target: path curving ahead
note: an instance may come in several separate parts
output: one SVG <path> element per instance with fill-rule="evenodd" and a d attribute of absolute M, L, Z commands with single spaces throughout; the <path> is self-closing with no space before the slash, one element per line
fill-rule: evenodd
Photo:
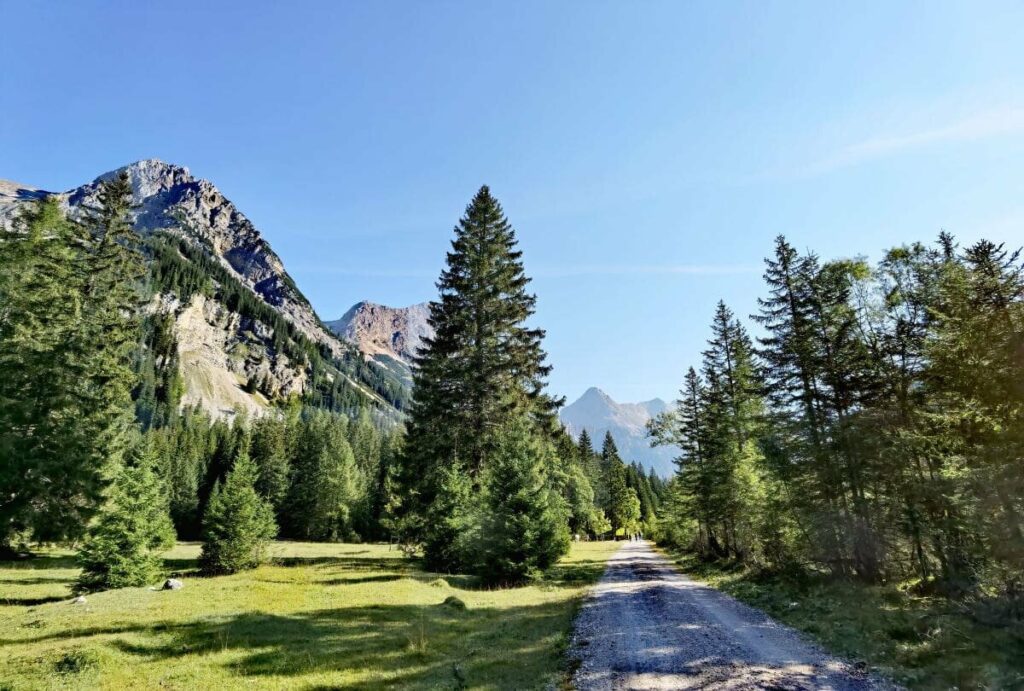
<path fill-rule="evenodd" d="M 610 559 L 604 575 L 585 601 L 577 620 L 569 655 L 580 663 L 572 681 L 580 691 L 615 689 L 773 689 L 792 691 L 807 689 L 834 689 L 838 691 L 890 688 L 838 659 L 828 655 L 788 627 L 714 589 L 691 580 L 674 569 L 668 560 L 644 542 L 628 542 Z"/>

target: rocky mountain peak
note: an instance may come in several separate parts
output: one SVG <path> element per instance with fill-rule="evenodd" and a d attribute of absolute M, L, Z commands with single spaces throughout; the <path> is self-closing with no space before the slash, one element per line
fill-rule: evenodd
<path fill-rule="evenodd" d="M 132 184 L 134 196 L 139 199 L 143 199 L 164 193 L 177 186 L 196 182 L 187 167 L 171 164 L 154 158 L 137 161 L 121 168 L 106 173 L 95 179 L 94 184 L 114 177 L 122 171 L 126 171 Z"/>
<path fill-rule="evenodd" d="M 392 307 L 368 301 L 361 301 L 348 310 L 340 319 L 326 323 L 336 334 L 353 343 L 366 355 L 372 358 L 388 357 L 410 366 L 424 340 L 434 334 L 428 322 L 430 313 L 429 303 L 421 303 L 405 307 Z"/>
<path fill-rule="evenodd" d="M 577 402 L 591 402 L 603 405 L 614 405 L 614 402 L 609 395 L 599 388 L 597 387 L 590 387 L 580 397 Z"/>
<path fill-rule="evenodd" d="M 560 418 L 573 437 L 578 437 L 583 428 L 587 430 L 595 444 L 599 447 L 606 432 L 610 432 L 625 462 L 637 461 L 648 468 L 653 468 L 664 476 L 671 474 L 672 459 L 679 451 L 668 447 L 651 447 L 647 435 L 647 421 L 667 408 L 665 402 L 657 398 L 641 403 L 618 403 L 602 390 L 596 387 L 589 387 L 580 398 L 560 411 Z"/>
<path fill-rule="evenodd" d="M 97 206 L 101 182 L 125 170 L 132 184 L 132 219 L 135 230 L 145 237 L 160 232 L 180 239 L 195 252 L 222 266 L 230 280 L 236 281 L 289 322 L 296 332 L 340 357 L 352 349 L 326 329 L 255 225 L 209 181 L 194 177 L 188 168 L 155 159 L 144 159 L 99 176 L 91 182 L 59 194 L 13 182 L 0 182 L 0 225 L 10 226 L 24 203 L 48 196 L 56 196 L 72 216 L 80 216 L 85 208 Z M 255 413 L 253 397 L 240 390 L 235 378 L 269 383 L 264 388 L 284 396 L 305 389 L 305 375 L 302 364 L 274 354 L 274 334 L 216 302 L 197 295 L 190 303 L 178 303 L 172 296 L 161 295 L 150 308 L 175 314 L 182 363 L 188 363 L 194 380 L 186 383 L 189 403 L 199 402 L 217 414 L 238 405 Z"/>

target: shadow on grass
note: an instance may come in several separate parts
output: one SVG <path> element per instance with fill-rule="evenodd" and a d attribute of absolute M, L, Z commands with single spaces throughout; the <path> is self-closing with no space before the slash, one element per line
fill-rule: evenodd
<path fill-rule="evenodd" d="M 19 577 L 0 577 L 0 583 L 6 583 L 24 586 L 35 585 L 60 584 L 69 582 L 70 578 L 63 576 L 47 576 L 23 578 Z"/>
<path fill-rule="evenodd" d="M 364 583 L 368 583 L 391 582 L 401 580 L 404 576 L 393 574 L 381 574 L 377 575 L 359 576 L 333 578 L 317 582 L 322 585 L 350 585 Z"/>
<path fill-rule="evenodd" d="M 156 643 L 134 643 L 120 638 L 111 643 L 123 652 L 153 661 L 240 651 L 247 653 L 226 665 L 235 674 L 246 677 L 267 676 L 301 676 L 309 673 L 350 672 L 356 677 L 344 688 L 367 689 L 389 686 L 432 688 L 466 685 L 508 688 L 538 687 L 558 667 L 561 633 L 568 624 L 569 614 L 563 602 L 558 604 L 461 611 L 438 605 L 374 606 L 327 609 L 287 616 L 262 613 L 249 613 L 182 624 L 162 624 L 135 630 L 155 634 Z"/>
<path fill-rule="evenodd" d="M 0 605 L 7 606 L 13 606 L 32 607 L 61 601 L 69 599 L 70 595 L 65 595 L 61 596 L 35 597 L 0 597 Z"/>
<path fill-rule="evenodd" d="M 63 555 L 59 556 L 51 555 L 33 555 L 21 559 L 0 561 L 0 569 L 23 570 L 73 569 L 79 567 L 75 557 L 71 555 Z"/>

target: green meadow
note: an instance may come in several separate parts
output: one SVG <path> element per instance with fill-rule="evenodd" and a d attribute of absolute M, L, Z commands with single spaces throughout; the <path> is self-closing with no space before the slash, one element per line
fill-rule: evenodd
<path fill-rule="evenodd" d="M 529 689 L 561 684 L 565 674 L 564 653 L 576 608 L 587 586 L 599 577 L 615 542 L 578 543 L 540 584 L 508 589 L 482 589 L 469 577 L 426 573 L 387 545 L 361 544 L 274 543 L 271 563 L 238 575 L 206 578 L 196 574 L 197 544 L 180 544 L 165 555 L 168 571 L 179 575 L 186 586 L 177 591 L 130 588 L 88 595 L 85 603 L 75 604 L 69 588 L 78 572 L 70 551 L 42 551 L 35 559 L 0 563 L 0 689 L 89 688 L 274 688 L 436 688 Z"/>

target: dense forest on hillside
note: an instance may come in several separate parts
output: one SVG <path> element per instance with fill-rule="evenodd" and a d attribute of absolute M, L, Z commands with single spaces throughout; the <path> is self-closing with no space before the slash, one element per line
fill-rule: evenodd
<path fill-rule="evenodd" d="M 767 291 L 753 320 L 760 327 L 755 340 L 725 304 L 718 304 L 701 367 L 688 370 L 678 403 L 652 425 L 657 440 L 678 444 L 683 451 L 659 522 L 664 542 L 696 551 L 706 559 L 735 561 L 769 571 L 815 571 L 871 583 L 905 581 L 917 592 L 1001 597 L 1001 616 L 1013 618 L 1024 599 L 1024 267 L 1019 253 L 983 240 L 963 249 L 945 232 L 934 246 L 917 243 L 892 249 L 874 266 L 863 260 L 821 261 L 814 253 L 800 253 L 780 236 L 764 273 Z"/>
<path fill-rule="evenodd" d="M 336 356 L 327 345 L 314 343 L 278 312 L 230 274 L 227 269 L 184 237 L 157 232 L 145 240 L 145 249 L 152 259 L 149 286 L 149 292 L 173 294 L 184 304 L 196 293 L 216 298 L 230 310 L 253 322 L 259 322 L 272 331 L 274 350 L 285 354 L 294 362 L 305 363 L 310 368 L 311 388 L 306 394 L 306 404 L 354 416 L 367 399 L 353 383 L 362 383 L 394 407 L 401 410 L 407 405 L 408 391 L 399 378 L 386 369 L 366 360 L 353 347 L 346 347 L 340 356 Z M 251 382 L 253 390 L 260 390 L 261 382 Z"/>

